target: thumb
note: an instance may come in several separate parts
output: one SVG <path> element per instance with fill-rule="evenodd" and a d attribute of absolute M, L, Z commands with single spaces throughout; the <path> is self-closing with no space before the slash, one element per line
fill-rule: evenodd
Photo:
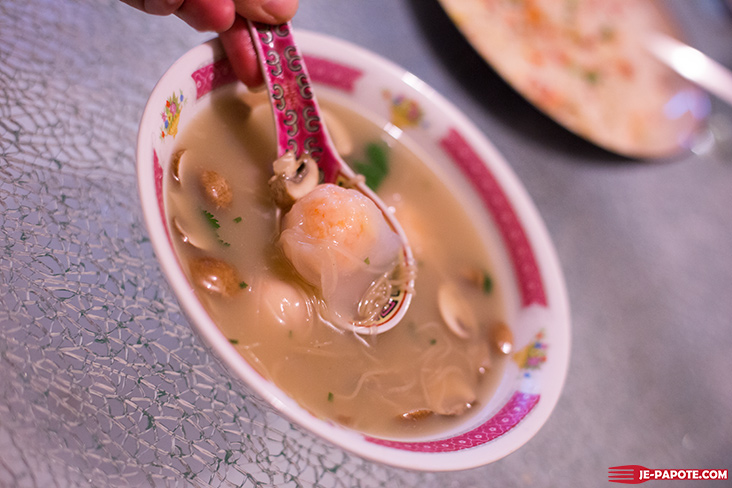
<path fill-rule="evenodd" d="M 287 22 L 293 18 L 298 8 L 298 0 L 234 0 L 238 14 L 253 21 L 271 24 L 279 24 Z"/>

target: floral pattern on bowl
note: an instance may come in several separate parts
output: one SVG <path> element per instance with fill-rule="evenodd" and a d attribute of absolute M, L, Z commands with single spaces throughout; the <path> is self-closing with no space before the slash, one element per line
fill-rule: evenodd
<path fill-rule="evenodd" d="M 401 129 L 407 129 L 413 127 L 417 127 L 424 121 L 424 112 L 418 102 L 401 94 L 393 94 L 388 90 L 384 90 L 383 95 L 389 104 L 390 118 L 390 122 Z"/>
<path fill-rule="evenodd" d="M 181 90 L 178 95 L 174 94 L 165 101 L 165 106 L 161 114 L 162 121 L 161 134 L 160 138 L 164 140 L 166 136 L 175 137 L 178 131 L 178 126 L 182 110 L 186 100 Z"/>

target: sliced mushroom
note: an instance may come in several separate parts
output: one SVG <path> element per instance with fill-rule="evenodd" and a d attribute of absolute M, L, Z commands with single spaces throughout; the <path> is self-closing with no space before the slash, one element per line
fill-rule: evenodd
<path fill-rule="evenodd" d="M 427 409 L 417 409 L 404 413 L 399 417 L 406 420 L 410 420 L 414 421 L 423 419 L 431 416 L 435 413 L 431 410 Z"/>
<path fill-rule="evenodd" d="M 171 221 L 172 226 L 179 236 L 181 241 L 192 246 L 203 250 L 206 246 L 205 240 L 187 227 L 179 218 L 173 217 Z M 192 228 L 196 231 L 195 227 Z"/>
<path fill-rule="evenodd" d="M 448 327 L 454 334 L 463 339 L 467 339 L 471 337 L 475 337 L 478 331 L 478 324 L 472 309 L 463 296 L 459 289 L 454 283 L 448 282 L 441 285 L 438 290 L 437 297 L 437 302 L 440 313 L 443 320 Z"/>
<path fill-rule="evenodd" d="M 190 263 L 190 271 L 193 283 L 197 286 L 202 288 L 212 293 L 227 297 L 231 297 L 247 285 L 240 279 L 236 270 L 233 266 L 226 262 L 216 258 L 210 257 L 200 257 L 193 259 Z"/>
<path fill-rule="evenodd" d="M 200 178 L 200 184 L 204 195 L 210 203 L 214 204 L 218 208 L 227 208 L 231 205 L 233 198 L 233 194 L 226 178 L 217 172 L 212 170 L 206 170 L 201 173 Z"/>
<path fill-rule="evenodd" d="M 461 368 L 447 368 L 423 376 L 423 387 L 429 410 L 440 415 L 460 415 L 469 409 L 476 402 L 476 378 L 472 375 L 466 374 Z"/>
<path fill-rule="evenodd" d="M 481 339 L 474 344 L 473 360 L 477 367 L 477 371 L 479 375 L 483 375 L 492 368 L 492 358 L 491 347 L 488 340 L 484 340 L 481 335 Z"/>
<path fill-rule="evenodd" d="M 353 426 L 354 422 L 354 420 L 352 416 L 344 415 L 337 415 L 336 417 L 336 421 L 342 425 L 348 427 L 349 427 Z"/>
<path fill-rule="evenodd" d="M 326 109 L 321 109 L 322 114 L 326 128 L 332 140 L 337 152 L 344 157 L 349 156 L 353 151 L 354 146 L 352 138 L 342 121 L 332 112 Z"/>
<path fill-rule="evenodd" d="M 319 174 L 316 162 L 308 155 L 304 155 L 298 160 L 290 150 L 281 157 L 274 161 L 273 165 L 274 175 L 270 178 L 269 183 L 270 189 L 275 202 L 279 207 L 287 209 L 298 199 L 309 193 L 318 185 L 319 179 Z"/>
<path fill-rule="evenodd" d="M 504 354 L 510 354 L 513 349 L 514 338 L 511 330 L 503 321 L 494 326 L 492 336 L 492 344 L 500 351 Z"/>
<path fill-rule="evenodd" d="M 172 155 L 170 167 L 171 174 L 173 178 L 176 182 L 180 182 L 180 165 L 182 157 L 186 150 L 181 150 Z"/>

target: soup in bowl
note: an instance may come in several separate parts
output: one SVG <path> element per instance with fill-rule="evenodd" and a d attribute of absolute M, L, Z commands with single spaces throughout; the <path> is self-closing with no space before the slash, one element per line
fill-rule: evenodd
<path fill-rule="evenodd" d="M 298 35 L 327 127 L 344 159 L 386 203 L 404 229 L 413 251 L 414 298 L 404 318 L 392 329 L 379 335 L 343 326 L 339 310 L 363 305 L 362 290 L 381 285 L 388 276 L 379 266 L 390 246 L 389 238 L 348 181 L 324 186 L 308 161 L 277 159 L 272 113 L 265 93 L 247 90 L 236 78 L 217 40 L 193 49 L 174 64 L 156 86 L 144 111 L 138 143 L 138 170 L 141 199 L 153 246 L 166 276 L 197 334 L 234 377 L 268 401 L 278 412 L 334 444 L 369 459 L 414 470 L 461 470 L 497 460 L 523 445 L 538 431 L 556 404 L 566 375 L 569 352 L 569 314 L 565 286 L 553 247 L 537 211 L 505 161 L 473 125 L 448 102 L 409 73 L 353 45 L 303 31 Z"/>

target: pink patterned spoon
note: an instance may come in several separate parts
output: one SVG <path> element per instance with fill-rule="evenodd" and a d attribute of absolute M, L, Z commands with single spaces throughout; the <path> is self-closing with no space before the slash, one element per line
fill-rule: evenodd
<path fill-rule="evenodd" d="M 324 183 L 354 182 L 357 174 L 340 158 L 324 125 L 303 57 L 295 43 L 290 23 L 275 26 L 259 23 L 249 22 L 249 27 L 257 53 L 274 114 L 279 158 L 289 150 L 294 152 L 297 158 L 306 153 L 316 159 Z M 350 324 L 353 331 L 367 335 L 382 333 L 394 327 L 404 316 L 412 299 L 414 283 L 413 273 L 409 273 L 410 278 L 405 287 L 393 289 L 389 299 L 374 322 L 366 325 Z M 361 179 L 353 187 L 371 199 L 382 212 L 386 220 L 402 241 L 403 253 L 401 266 L 414 268 L 412 253 L 403 229 L 384 203 Z"/>

